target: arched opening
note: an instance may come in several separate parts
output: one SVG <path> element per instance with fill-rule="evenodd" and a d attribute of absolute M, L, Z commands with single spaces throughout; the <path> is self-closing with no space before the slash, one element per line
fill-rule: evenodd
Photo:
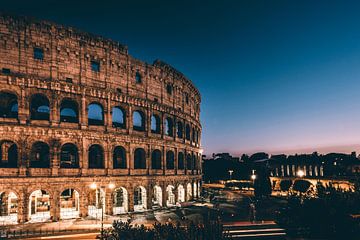
<path fill-rule="evenodd" d="M 192 169 L 197 170 L 197 166 L 196 155 L 192 154 Z"/>
<path fill-rule="evenodd" d="M 184 168 L 184 154 L 181 152 L 179 152 L 178 155 L 178 168 L 179 170 L 183 170 Z"/>
<path fill-rule="evenodd" d="M 49 121 L 50 119 L 50 107 L 48 98 L 42 94 L 35 94 L 31 97 L 30 108 L 30 119 L 33 120 L 45 120 Z"/>
<path fill-rule="evenodd" d="M 134 169 L 146 169 L 146 165 L 145 150 L 141 148 L 137 148 L 134 152 Z"/>
<path fill-rule="evenodd" d="M 133 112 L 133 129 L 137 131 L 145 131 L 145 118 L 143 112 L 142 112 L 138 110 Z"/>
<path fill-rule="evenodd" d="M 65 99 L 61 102 L 60 109 L 60 122 L 78 123 L 79 121 L 78 108 L 78 104 L 73 100 L 69 99 Z"/>
<path fill-rule="evenodd" d="M 185 134 L 186 140 L 189 140 L 190 142 L 191 134 L 191 129 L 189 124 L 186 124 L 185 130 Z"/>
<path fill-rule="evenodd" d="M 100 125 L 104 125 L 104 114 L 102 105 L 97 103 L 91 103 L 88 107 L 88 125 L 94 125 L 98 126 Z"/>
<path fill-rule="evenodd" d="M 187 170 L 192 170 L 192 158 L 190 154 L 187 154 L 186 161 L 186 166 Z"/>
<path fill-rule="evenodd" d="M 191 183 L 188 183 L 187 186 L 187 192 L 186 197 L 187 201 L 191 200 L 192 198 L 192 188 Z"/>
<path fill-rule="evenodd" d="M 160 119 L 158 115 L 153 114 L 151 118 L 151 132 L 154 133 L 159 134 L 160 132 Z"/>
<path fill-rule="evenodd" d="M 198 193 L 197 188 L 197 184 L 195 181 L 193 184 L 193 194 L 194 198 L 197 198 L 198 197 L 197 194 Z"/>
<path fill-rule="evenodd" d="M 79 168 L 78 150 L 76 146 L 77 145 L 75 145 L 71 143 L 66 143 L 61 147 L 60 158 L 60 168 Z"/>
<path fill-rule="evenodd" d="M 179 138 L 183 138 L 183 126 L 182 122 L 178 121 L 177 124 L 177 137 Z"/>
<path fill-rule="evenodd" d="M 170 150 L 168 152 L 167 150 L 166 157 L 166 168 L 169 169 L 174 169 L 174 152 Z"/>
<path fill-rule="evenodd" d="M 0 192 L 0 222 L 5 225 L 12 224 L 16 224 L 18 219 L 17 215 L 18 213 L 18 198 L 14 192 Z"/>
<path fill-rule="evenodd" d="M 105 193 L 104 189 L 100 188 L 97 188 L 96 186 L 90 190 L 88 200 L 89 203 L 88 208 L 88 215 L 93 218 L 97 219 L 101 219 L 102 213 L 103 210 L 105 213 Z"/>
<path fill-rule="evenodd" d="M 145 187 L 141 186 L 139 186 L 134 189 L 134 211 L 141 211 L 146 210 L 147 206 L 146 202 L 147 200 L 146 190 Z"/>
<path fill-rule="evenodd" d="M 200 180 L 197 185 L 197 196 L 200 197 L 201 195 L 201 187 Z"/>
<path fill-rule="evenodd" d="M 113 214 L 116 215 L 129 212 L 128 211 L 128 193 L 126 189 L 122 187 L 115 189 L 113 195 Z"/>
<path fill-rule="evenodd" d="M 126 115 L 124 110 L 120 107 L 113 107 L 112 112 L 112 123 L 113 127 L 118 128 L 120 128 L 125 129 L 126 127 Z"/>
<path fill-rule="evenodd" d="M 33 192 L 32 192 L 29 198 L 29 220 L 33 222 L 43 222 L 49 220 L 50 220 L 50 197 L 48 193 L 46 191 L 42 190 L 37 190 Z"/>
<path fill-rule="evenodd" d="M 153 197 L 152 201 L 153 205 L 153 208 L 161 207 L 163 206 L 162 199 L 162 190 L 160 186 L 156 185 L 155 185 L 153 189 Z"/>
<path fill-rule="evenodd" d="M 72 189 L 66 189 L 61 193 L 60 198 L 60 218 L 63 219 L 67 219 L 78 218 L 80 213 L 79 209 L 80 203 L 79 199 L 79 194 L 76 190 Z"/>
<path fill-rule="evenodd" d="M 127 168 L 126 157 L 126 152 L 124 148 L 120 146 L 118 146 L 114 148 L 113 155 L 113 168 L 116 169 L 125 169 Z"/>
<path fill-rule="evenodd" d="M 6 92 L 0 92 L 0 117 L 5 118 L 18 118 L 18 103 L 17 96 L 14 94 Z"/>
<path fill-rule="evenodd" d="M 161 169 L 162 166 L 161 161 L 162 161 L 161 158 L 161 154 L 160 150 L 156 149 L 154 150 L 153 150 L 151 158 L 151 165 L 152 169 Z"/>
<path fill-rule="evenodd" d="M 0 167 L 3 168 L 16 168 L 18 164 L 18 156 L 17 145 L 14 143 L 10 141 L 6 141 L 6 140 L 0 142 Z"/>
<path fill-rule="evenodd" d="M 173 120 L 169 117 L 168 116 L 165 120 L 165 135 L 172 137 L 173 135 Z"/>
<path fill-rule="evenodd" d="M 179 203 L 184 202 L 185 202 L 185 190 L 182 184 L 179 184 L 178 187 L 178 201 Z"/>
<path fill-rule="evenodd" d="M 138 72 L 136 72 L 135 77 L 136 84 L 137 83 L 141 83 L 142 81 L 142 77 L 140 73 Z"/>
<path fill-rule="evenodd" d="M 104 154 L 103 149 L 100 145 L 96 144 L 92 145 L 91 145 L 88 151 L 88 166 L 89 168 L 98 169 L 104 168 Z"/>
<path fill-rule="evenodd" d="M 49 147 L 46 143 L 42 142 L 35 142 L 32 146 L 32 147 L 30 155 L 30 167 L 33 168 L 49 168 L 50 164 L 49 149 Z"/>
<path fill-rule="evenodd" d="M 170 207 L 175 205 L 176 203 L 175 195 L 173 191 L 174 191 L 174 186 L 170 185 L 168 185 L 166 190 L 167 192 L 167 207 Z"/>
<path fill-rule="evenodd" d="M 194 143 L 195 141 L 195 130 L 196 129 L 192 128 L 192 138 L 191 138 Z"/>

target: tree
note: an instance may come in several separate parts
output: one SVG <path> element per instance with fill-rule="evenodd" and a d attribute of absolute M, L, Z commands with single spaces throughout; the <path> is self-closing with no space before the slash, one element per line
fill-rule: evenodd
<path fill-rule="evenodd" d="M 311 185 L 312 184 L 308 181 L 300 179 L 301 180 L 295 180 L 293 187 L 293 190 L 303 193 L 307 192 Z"/>
<path fill-rule="evenodd" d="M 256 178 L 254 182 L 254 193 L 256 198 L 268 197 L 271 193 L 272 191 L 271 184 L 269 176 L 267 169 L 261 168 L 259 168 L 256 173 Z"/>
<path fill-rule="evenodd" d="M 292 184 L 292 180 L 281 180 L 280 185 L 280 190 L 283 191 L 289 191 L 289 190 L 293 183 Z"/>

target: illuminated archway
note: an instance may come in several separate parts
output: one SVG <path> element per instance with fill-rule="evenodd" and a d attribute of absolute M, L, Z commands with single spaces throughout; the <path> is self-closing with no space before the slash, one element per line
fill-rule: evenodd
<path fill-rule="evenodd" d="M 80 207 L 79 200 L 79 194 L 76 190 L 72 189 L 66 189 L 61 193 L 60 198 L 60 218 L 63 219 L 67 219 L 78 218 L 79 216 L 79 205 Z"/>
<path fill-rule="evenodd" d="M 134 211 L 142 211 L 146 210 L 147 206 L 146 202 L 147 200 L 146 190 L 145 187 L 141 186 L 139 186 L 134 189 Z"/>
<path fill-rule="evenodd" d="M 5 225 L 10 224 L 16 224 L 18 219 L 17 215 L 18 211 L 18 198 L 14 192 L 0 192 L 0 223 Z"/>
<path fill-rule="evenodd" d="M 173 193 L 175 187 L 171 185 L 168 185 L 166 189 L 167 195 L 167 201 L 166 203 L 167 207 L 170 207 L 175 205 L 176 203 L 175 195 L 174 192 Z"/>
<path fill-rule="evenodd" d="M 50 220 L 50 196 L 46 191 L 42 190 L 37 190 L 33 192 L 32 192 L 29 198 L 29 220 L 32 222 L 42 222 Z"/>
<path fill-rule="evenodd" d="M 126 189 L 122 187 L 115 189 L 113 195 L 113 215 L 116 215 L 129 212 L 128 211 L 128 193 Z"/>
<path fill-rule="evenodd" d="M 162 190 L 160 186 L 156 185 L 155 185 L 153 189 L 153 205 L 154 207 L 158 206 L 161 207 L 163 206 L 162 199 Z"/>

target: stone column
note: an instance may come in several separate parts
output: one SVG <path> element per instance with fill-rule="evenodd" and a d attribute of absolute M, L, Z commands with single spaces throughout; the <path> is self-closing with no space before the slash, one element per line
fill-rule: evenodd
<path fill-rule="evenodd" d="M 88 200 L 87 193 L 89 192 L 85 191 L 80 195 L 80 217 L 84 218 L 85 217 L 88 215 L 88 203 L 87 198 Z M 89 186 L 85 186 L 85 188 L 87 187 Z"/>
<path fill-rule="evenodd" d="M 130 212 L 134 212 L 134 190 L 133 186 L 129 186 L 131 187 L 127 188 L 128 190 L 128 211 Z"/>
<path fill-rule="evenodd" d="M 52 191 L 50 197 L 50 214 L 52 221 L 58 221 L 60 218 L 60 193 L 57 191 Z"/>
<path fill-rule="evenodd" d="M 18 116 L 19 122 L 20 124 L 25 125 L 27 121 L 30 117 L 29 110 L 29 104 L 30 106 L 29 100 L 26 96 L 26 91 L 23 89 L 21 89 L 21 95 L 19 99 L 18 100 Z"/>
<path fill-rule="evenodd" d="M 168 196 L 167 189 L 166 190 L 167 184 L 164 182 L 160 185 L 162 189 L 162 199 L 163 207 L 167 207 L 167 200 Z"/>
<path fill-rule="evenodd" d="M 163 145 L 162 148 L 162 165 L 163 175 L 166 175 L 166 171 L 167 167 L 166 162 L 166 149 Z"/>
<path fill-rule="evenodd" d="M 86 103 L 85 88 L 81 98 L 81 106 L 80 121 L 81 129 L 86 129 L 87 127 L 88 122 L 87 119 L 87 108 Z"/>
<path fill-rule="evenodd" d="M 131 143 L 127 143 L 127 145 L 126 149 L 127 149 L 126 153 L 126 157 L 128 172 L 129 175 L 131 175 L 133 168 L 134 170 L 134 166 L 133 162 L 134 164 L 133 158 L 134 158 L 133 156 L 134 152 L 132 151 L 134 151 L 130 144 Z"/>
<path fill-rule="evenodd" d="M 113 215 L 113 201 L 112 197 L 113 195 L 112 191 L 114 190 L 110 189 L 105 189 L 105 214 L 109 215 Z"/>
<path fill-rule="evenodd" d="M 133 128 L 133 123 L 132 119 L 133 121 L 132 111 L 132 107 L 130 104 L 127 111 L 127 115 L 128 117 L 126 118 L 126 122 L 128 123 L 126 123 L 128 134 L 132 134 Z"/>
<path fill-rule="evenodd" d="M 105 125 L 105 129 L 108 130 L 112 128 L 112 115 L 111 102 L 110 95 L 109 93 L 107 100 L 107 105 L 106 110 L 107 108 L 106 114 L 104 114 Z"/>
<path fill-rule="evenodd" d="M 24 223 L 28 221 L 29 219 L 29 195 L 23 191 L 21 193 L 20 191 L 18 198 L 18 222 L 20 223 Z"/>
<path fill-rule="evenodd" d="M 51 126 L 57 126 L 60 122 L 59 105 L 59 104 L 58 100 L 55 95 L 53 95 L 52 98 L 50 108 L 50 122 Z"/>
<path fill-rule="evenodd" d="M 148 184 L 146 188 L 147 197 L 146 202 L 146 209 L 152 209 L 152 200 L 153 196 L 152 185 L 150 184 Z"/>
<path fill-rule="evenodd" d="M 58 140 L 53 140 L 52 146 L 50 146 L 50 164 L 52 176 L 58 176 L 60 161 L 60 142 L 59 144 Z"/>

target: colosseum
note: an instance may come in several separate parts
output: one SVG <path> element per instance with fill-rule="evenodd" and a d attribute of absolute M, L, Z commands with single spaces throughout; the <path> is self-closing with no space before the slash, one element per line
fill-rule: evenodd
<path fill-rule="evenodd" d="M 201 185 L 201 154 L 200 93 L 190 80 L 171 66 L 157 59 L 152 65 L 136 59 L 128 54 L 127 47 L 108 39 L 45 21 L 40 21 L 25 17 L 15 17 L 2 14 L 0 20 L 0 150 L 0 224 L 10 224 L 29 222 L 55 221 L 72 218 L 99 217 L 101 212 L 107 215 L 115 215 L 164 207 L 171 207 L 199 197 Z"/>

